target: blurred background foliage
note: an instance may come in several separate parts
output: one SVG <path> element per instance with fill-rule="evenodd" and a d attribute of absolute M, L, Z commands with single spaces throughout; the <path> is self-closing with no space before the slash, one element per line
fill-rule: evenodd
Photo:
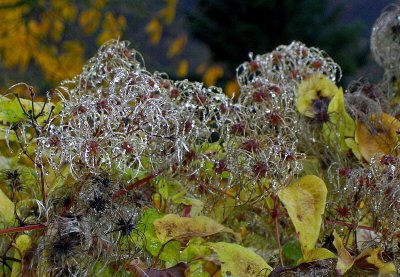
<path fill-rule="evenodd" d="M 33 0 L 0 0 L 0 87 L 4 89 L 17 82 L 26 82 L 36 87 L 37 91 L 45 91 L 59 84 L 61 80 L 69 78 L 79 73 L 83 65 L 96 51 L 101 44 L 110 39 L 117 38 L 130 41 L 132 47 L 141 52 L 147 61 L 147 68 L 167 72 L 171 78 L 185 78 L 202 81 L 208 86 L 217 84 L 224 87 L 228 94 L 236 92 L 235 71 L 236 66 L 248 59 L 249 52 L 260 54 L 270 51 L 280 44 L 287 44 L 294 40 L 299 40 L 310 46 L 315 46 L 325 50 L 337 62 L 341 65 L 345 77 L 344 82 L 357 73 L 356 69 L 364 68 L 368 61 L 368 43 L 365 34 L 366 24 L 352 20 L 352 23 L 345 22 L 350 3 L 358 1 L 298 0 L 188 0 L 184 1 L 172 0 Z M 382 1 L 381 6 L 375 6 L 375 13 L 371 18 L 375 18 L 387 1 Z"/>

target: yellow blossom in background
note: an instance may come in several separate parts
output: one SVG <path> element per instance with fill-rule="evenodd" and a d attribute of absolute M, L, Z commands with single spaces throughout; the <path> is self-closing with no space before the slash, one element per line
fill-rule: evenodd
<path fill-rule="evenodd" d="M 170 25 L 173 21 L 175 17 L 176 12 L 176 8 L 177 0 L 165 0 L 167 5 L 166 6 L 166 7 L 161 10 L 160 10 L 159 14 L 164 20 L 167 25 Z"/>
<path fill-rule="evenodd" d="M 198 66 L 197 66 L 196 70 L 196 74 L 201 75 L 202 75 L 206 72 L 207 68 L 207 64 L 206 63 L 202 63 Z"/>
<path fill-rule="evenodd" d="M 168 50 L 167 55 L 168 58 L 171 58 L 181 53 L 183 49 L 186 44 L 187 40 L 187 36 L 185 35 L 180 35 L 172 42 Z"/>
<path fill-rule="evenodd" d="M 104 7 L 106 3 L 106 0 L 95 0 L 93 3 L 93 7 L 96 7 L 94 8 L 100 9 Z"/>
<path fill-rule="evenodd" d="M 51 26 L 50 29 L 50 34 L 49 34 L 52 41 L 56 42 L 60 41 L 64 32 L 64 28 L 65 28 L 64 24 L 62 20 L 57 20 L 53 21 Z"/>
<path fill-rule="evenodd" d="M 209 67 L 203 78 L 203 81 L 206 86 L 211 86 L 216 84 L 217 80 L 223 76 L 224 71 L 222 67 L 217 65 L 216 65 Z"/>
<path fill-rule="evenodd" d="M 232 79 L 227 82 L 225 88 L 225 93 L 229 98 L 233 99 L 237 99 L 239 95 L 240 88 L 238 83 L 236 79 Z"/>
<path fill-rule="evenodd" d="M 151 44 L 158 44 L 161 38 L 162 30 L 163 28 L 161 23 L 159 19 L 158 18 L 154 18 L 147 24 L 146 29 L 146 31 L 149 36 Z"/>
<path fill-rule="evenodd" d="M 125 17 L 121 15 L 117 17 L 116 17 L 110 12 L 106 12 L 104 20 L 102 26 L 102 31 L 98 37 L 97 42 L 98 45 L 100 45 L 111 39 L 119 39 L 122 35 L 122 33 L 126 25 L 126 21 Z"/>
<path fill-rule="evenodd" d="M 83 30 L 85 34 L 91 34 L 95 31 L 96 31 L 99 25 L 101 16 L 101 12 L 98 9 L 92 8 L 82 11 L 79 17 L 79 23 Z"/>
<path fill-rule="evenodd" d="M 37 20 L 33 19 L 29 20 L 27 25 L 29 33 L 36 39 L 44 39 L 47 35 L 49 31 L 50 27 L 50 21 L 49 17 L 41 17 L 41 18 Z"/>
<path fill-rule="evenodd" d="M 178 77 L 182 78 L 187 76 L 189 68 L 189 63 L 187 59 L 182 59 L 184 60 L 181 60 L 178 66 L 177 75 Z"/>
<path fill-rule="evenodd" d="M 31 51 L 34 46 L 36 42 L 29 34 L 27 30 L 26 26 L 20 25 L 15 30 L 16 33 L 12 36 L 0 36 L 0 49 L 2 60 L 3 65 L 7 68 L 18 67 L 20 71 L 25 71 L 28 65 L 31 58 Z"/>
<path fill-rule="evenodd" d="M 71 1 L 67 0 L 51 0 L 51 5 L 55 14 L 59 15 L 62 19 L 67 21 L 72 22 L 75 20 L 77 13 L 77 8 Z"/>

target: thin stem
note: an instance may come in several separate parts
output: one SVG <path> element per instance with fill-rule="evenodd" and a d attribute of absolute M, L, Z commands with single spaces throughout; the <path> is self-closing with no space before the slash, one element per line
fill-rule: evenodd
<path fill-rule="evenodd" d="M 338 225 L 346 227 L 353 229 L 354 229 L 354 228 L 353 224 L 348 223 L 341 221 L 337 221 L 329 220 L 325 219 L 325 222 L 332 225 Z M 355 227 L 357 228 L 356 229 L 360 229 L 372 231 L 376 231 L 375 230 L 373 227 L 367 226 L 359 225 Z"/>
<path fill-rule="evenodd" d="M 149 175 L 144 178 L 137 181 L 129 185 L 125 188 L 118 191 L 113 194 L 112 197 L 113 200 L 118 197 L 125 194 L 127 192 L 134 189 L 144 185 L 148 183 L 162 172 L 165 170 L 161 169 L 160 170 Z"/>
<path fill-rule="evenodd" d="M 37 224 L 33 225 L 30 225 L 18 227 L 16 227 L 5 229 L 0 230 L 0 234 L 8 234 L 12 233 L 28 231 L 44 229 L 47 228 L 47 225 L 41 224 Z"/>
<path fill-rule="evenodd" d="M 278 245 L 279 257 L 281 266 L 284 266 L 283 256 L 283 252 L 280 240 L 279 223 L 279 218 L 277 214 L 277 212 L 274 216 L 275 231 L 276 239 Z M 279 206 L 279 204 L 277 200 L 278 199 L 275 195 L 274 197 L 274 210 L 277 210 Z"/>

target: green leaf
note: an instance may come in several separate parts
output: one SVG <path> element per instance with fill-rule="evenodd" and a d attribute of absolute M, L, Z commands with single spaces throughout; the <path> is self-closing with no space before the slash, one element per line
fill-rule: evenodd
<path fill-rule="evenodd" d="M 221 268 L 223 276 L 266 276 L 272 271 L 272 267 L 267 264 L 264 259 L 252 251 L 238 244 L 221 242 L 215 243 L 207 243 L 217 254 L 219 259 L 221 262 Z"/>
<path fill-rule="evenodd" d="M 175 265 L 179 263 L 180 261 L 180 250 L 181 246 L 179 241 L 168 241 L 164 246 L 161 251 L 162 251 L 160 255 L 160 259 L 167 262 L 168 263 L 167 267 L 170 267 Z"/>
<path fill-rule="evenodd" d="M 3 124 L 7 125 L 10 123 L 14 123 L 26 118 L 26 115 L 24 114 L 22 109 L 17 99 L 16 98 L 10 99 L 6 97 L 2 96 L 0 98 L 0 119 L 3 123 Z M 23 100 L 25 99 L 21 99 L 21 101 Z"/>
<path fill-rule="evenodd" d="M 30 248 L 32 241 L 31 237 L 27 235 L 23 234 L 16 239 L 15 244 L 15 248 L 17 249 L 14 253 L 14 258 L 20 260 L 25 256 L 26 251 Z M 13 277 L 20 276 L 21 274 L 21 263 L 15 262 L 12 265 L 12 272 L 11 276 Z"/>
<path fill-rule="evenodd" d="M 165 199 L 169 199 L 180 192 L 182 189 L 182 185 L 177 181 L 172 178 L 166 176 L 162 176 L 157 182 L 157 185 L 156 185 L 158 193 Z"/>
<path fill-rule="evenodd" d="M 343 92 L 342 88 L 340 88 L 337 94 L 333 97 L 328 106 L 329 122 L 324 123 L 322 129 L 322 133 L 325 140 L 332 146 L 339 147 L 342 152 L 346 152 L 350 149 L 347 145 L 345 139 L 354 137 L 355 133 L 355 125 L 354 121 L 351 117 L 347 112 L 345 108 Z"/>
<path fill-rule="evenodd" d="M 188 263 L 195 259 L 199 257 L 202 257 L 210 255 L 212 251 L 211 251 L 209 247 L 202 244 L 206 241 L 202 238 L 198 237 L 192 239 L 187 243 L 187 247 L 182 251 L 180 258 L 184 261 Z"/>
<path fill-rule="evenodd" d="M 32 103 L 30 99 L 26 99 L 20 98 L 19 100 L 15 97 L 11 99 L 0 95 L 0 122 L 3 122 L 4 125 L 8 125 L 11 123 L 15 123 L 27 118 L 22 109 L 21 104 L 27 113 L 32 109 Z M 43 116 L 37 119 L 39 123 L 42 123 L 48 113 L 49 113 L 51 105 L 47 104 L 43 110 Z M 44 102 L 34 102 L 34 110 L 36 116 L 41 111 L 44 104 Z"/>
<path fill-rule="evenodd" d="M 156 256 L 158 255 L 162 245 L 155 232 L 155 229 L 153 224 L 155 220 L 163 217 L 163 214 L 159 213 L 156 209 L 149 209 L 144 212 L 143 216 L 138 225 L 138 232 L 134 232 L 131 237 L 136 241 L 143 241 L 139 238 L 140 234 L 144 234 L 146 241 L 145 246 L 148 252 L 149 251 L 151 255 Z M 137 236 L 137 238 L 134 237 Z"/>
<path fill-rule="evenodd" d="M 210 275 L 208 272 L 204 271 L 204 262 L 202 261 L 194 261 L 189 264 L 189 268 L 190 272 L 188 276 L 193 277 L 210 277 Z"/>
<path fill-rule="evenodd" d="M 285 261 L 290 263 L 292 265 L 296 265 L 298 260 L 299 260 L 303 257 L 300 243 L 297 241 L 288 241 L 283 247 L 282 252 L 285 258 Z"/>

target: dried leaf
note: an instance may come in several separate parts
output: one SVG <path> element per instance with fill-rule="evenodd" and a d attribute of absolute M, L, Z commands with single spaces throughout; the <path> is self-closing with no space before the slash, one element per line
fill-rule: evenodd
<path fill-rule="evenodd" d="M 391 274 L 396 273 L 396 268 L 393 262 L 387 262 L 383 261 L 382 256 L 382 249 L 380 248 L 369 248 L 365 250 L 362 253 L 357 256 L 354 262 L 356 266 L 363 269 L 374 270 L 378 270 L 380 274 Z"/>
<path fill-rule="evenodd" d="M 307 175 L 279 191 L 278 195 L 281 201 L 283 202 L 294 225 L 300 242 L 305 261 L 308 261 L 313 256 L 311 251 L 314 249 L 319 235 L 321 224 L 326 202 L 327 190 L 326 186 L 323 180 L 316 176 L 312 175 Z"/>
<path fill-rule="evenodd" d="M 270 274 L 269 277 L 297 276 L 313 276 L 336 277 L 335 267 L 336 261 L 335 259 L 329 259 L 325 260 L 320 260 L 313 262 L 303 263 L 299 265 L 294 267 L 280 266 L 276 267 Z"/>
<path fill-rule="evenodd" d="M 334 242 L 333 243 L 338 253 L 338 262 L 336 268 L 336 270 L 339 275 L 343 275 L 346 272 L 352 267 L 354 262 L 353 258 L 350 254 L 346 249 L 341 238 L 339 236 L 335 230 L 333 234 L 334 238 Z"/>
<path fill-rule="evenodd" d="M 379 154 L 389 154 L 394 148 L 398 142 L 398 138 L 397 134 L 400 130 L 400 123 L 397 119 L 386 113 L 382 113 L 380 120 L 376 119 L 372 119 L 371 122 L 372 125 L 369 129 L 365 124 L 361 122 L 357 122 L 356 126 L 355 139 L 358 145 L 361 155 L 368 163 L 374 155 Z"/>
<path fill-rule="evenodd" d="M 181 217 L 175 214 L 167 214 L 162 218 L 154 221 L 154 225 L 156 234 L 161 243 L 165 243 L 172 239 L 179 239 L 193 237 L 200 237 L 207 236 L 222 232 L 228 232 L 233 234 L 237 236 L 230 228 L 228 228 L 208 217 L 202 216 L 198 216 L 191 218 L 185 217 Z"/>
<path fill-rule="evenodd" d="M 261 257 L 252 251 L 244 247 L 237 244 L 221 242 L 215 243 L 208 243 L 209 246 L 217 253 L 218 257 L 221 262 L 221 268 L 223 276 L 258 276 L 259 274 L 262 276 L 267 276 L 273 269 Z"/>

